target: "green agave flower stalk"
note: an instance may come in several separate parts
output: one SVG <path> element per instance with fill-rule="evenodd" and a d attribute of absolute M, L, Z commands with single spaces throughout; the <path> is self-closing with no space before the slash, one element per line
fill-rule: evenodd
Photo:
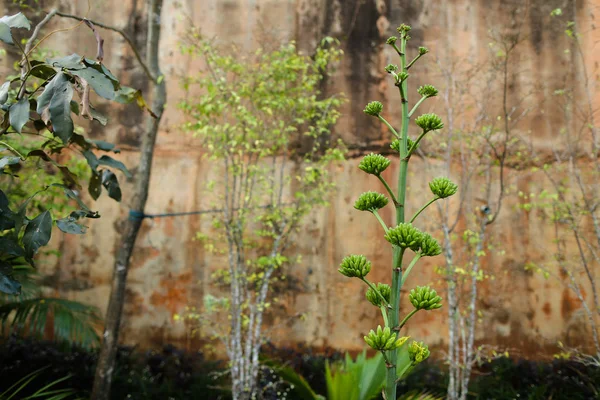
<path fill-rule="evenodd" d="M 406 215 L 406 191 L 408 166 L 411 156 L 427 134 L 443 128 L 443 122 L 435 113 L 423 114 L 413 120 L 421 132 L 414 140 L 408 137 L 409 120 L 422 103 L 438 94 L 438 90 L 430 85 L 420 86 L 417 91 L 420 97 L 409 111 L 408 92 L 408 70 L 430 50 L 420 46 L 414 58 L 408 63 L 406 52 L 410 26 L 402 24 L 398 29 L 399 37 L 392 36 L 386 41 L 399 55 L 400 65 L 391 64 L 385 67 L 385 71 L 390 74 L 399 90 L 401 102 L 401 128 L 399 132 L 383 117 L 383 104 L 378 101 L 369 102 L 364 110 L 365 114 L 375 117 L 387 126 L 393 136 L 391 148 L 399 153 L 400 165 L 396 191 L 381 175 L 391 164 L 390 159 L 378 154 L 367 154 L 359 164 L 359 169 L 378 178 L 386 190 L 388 196 L 375 192 L 367 192 L 360 195 L 353 206 L 358 210 L 370 212 L 377 218 L 384 231 L 383 238 L 391 244 L 393 251 L 393 264 L 391 270 L 391 285 L 384 283 L 373 284 L 366 277 L 373 267 L 371 262 L 361 255 L 352 255 L 345 258 L 340 265 L 339 272 L 348 277 L 359 279 L 369 286 L 365 298 L 381 310 L 384 324 L 369 332 L 364 338 L 370 347 L 382 353 L 387 369 L 387 374 L 384 395 L 386 400 L 396 400 L 396 380 L 407 368 L 397 371 L 397 351 L 409 338 L 400 336 L 400 331 L 412 316 L 419 311 L 430 311 L 442 307 L 442 300 L 432 288 L 426 286 L 413 289 L 408 296 L 414 308 L 401 321 L 399 317 L 400 291 L 413 268 L 422 257 L 438 256 L 442 251 L 440 244 L 429 234 L 421 231 L 413 224 L 418 216 L 430 205 L 438 200 L 450 197 L 458 191 L 457 185 L 445 177 L 434 178 L 429 185 L 434 198 L 424 204 L 409 220 Z M 429 357 L 429 348 L 422 342 L 412 341 L 408 348 L 411 367 Z M 391 202 L 395 208 L 396 226 L 388 227 L 377 212 Z M 408 249 L 415 254 L 405 268 L 403 262 Z"/>

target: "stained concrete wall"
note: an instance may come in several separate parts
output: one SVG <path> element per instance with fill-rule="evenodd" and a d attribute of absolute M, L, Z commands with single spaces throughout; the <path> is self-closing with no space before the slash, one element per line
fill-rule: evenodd
<path fill-rule="evenodd" d="M 432 51 L 412 77 L 411 85 L 433 83 L 442 88 L 440 67 L 454 59 L 474 64 L 490 60 L 491 31 L 521 31 L 525 40 L 515 55 L 509 95 L 513 102 L 528 97 L 531 110 L 516 129 L 538 153 L 548 155 L 564 117 L 553 108 L 551 93 L 560 86 L 566 70 L 573 69 L 569 82 L 581 82 L 582 68 L 574 68 L 564 54 L 569 45 L 562 32 L 563 28 L 549 18 L 550 11 L 557 7 L 586 27 L 582 43 L 588 70 L 593 71 L 600 58 L 594 46 L 600 37 L 593 20 L 600 1 L 534 0 L 526 7 L 521 0 L 424 0 L 412 1 L 390 0 L 165 0 L 160 60 L 168 83 L 168 106 L 157 144 L 147 213 L 196 210 L 208 208 L 203 192 L 203 182 L 219 173 L 202 158 L 204 150 L 195 139 L 178 130 L 183 118 L 175 105 L 187 95 L 178 84 L 179 77 L 199 73 L 201 63 L 180 52 L 178 47 L 190 19 L 204 34 L 248 49 L 275 40 L 296 40 L 301 50 L 310 52 L 322 36 L 331 35 L 342 39 L 345 56 L 332 81 L 331 92 L 343 91 L 349 97 L 334 133 L 348 144 L 353 158 L 334 171 L 340 187 L 331 198 L 331 207 L 314 211 L 299 234 L 294 251 L 304 256 L 302 264 L 289 267 L 299 289 L 278 294 L 288 314 L 306 313 L 306 318 L 289 319 L 278 313 L 269 320 L 273 339 L 280 343 L 306 342 L 310 345 L 354 349 L 363 348 L 362 336 L 379 322 L 378 311 L 364 302 L 360 284 L 346 279 L 336 272 L 339 261 L 348 253 L 365 253 L 378 267 L 373 278 L 385 279 L 392 257 L 375 221 L 351 208 L 356 196 L 366 190 L 380 190 L 379 185 L 356 168 L 358 155 L 387 148 L 390 135 L 361 112 L 366 102 L 376 99 L 398 107 L 395 86 L 388 84 L 382 68 L 395 57 L 382 43 L 402 21 L 413 26 L 409 52 L 424 44 Z M 478 339 L 534 356 L 560 339 L 574 346 L 584 341 L 585 329 L 577 299 L 558 282 L 522 270 L 527 261 L 543 263 L 551 259 L 552 236 L 547 223 L 516 208 L 519 198 L 510 195 L 493 229 L 493 239 L 507 251 L 504 255 L 489 254 L 484 261 L 484 270 L 496 278 L 482 283 L 482 322 L 478 327 Z M 144 221 L 133 256 L 127 291 L 122 341 L 150 346 L 168 342 L 196 346 L 185 326 L 173 323 L 172 316 L 190 305 L 199 305 L 204 294 L 211 292 L 210 274 L 222 264 L 193 240 L 195 232 L 211 232 L 208 219 L 194 216 Z M 63 254 L 56 260 L 48 259 L 42 266 L 52 290 L 64 296 L 94 304 L 104 310 L 108 297 L 114 254 L 120 243 L 121 222 L 128 217 L 128 197 L 133 184 L 124 181 L 124 200 L 120 205 L 106 198 L 92 204 L 104 217 L 92 223 L 85 237 L 61 236 L 54 241 Z M 112 116 L 108 128 L 91 127 L 88 135 L 117 143 L 123 150 L 119 158 L 135 172 L 143 117 L 139 109 L 110 106 L 103 107 Z M 92 3 L 90 18 L 123 27 L 143 48 L 145 25 L 142 0 L 105 0 Z M 121 38 L 104 31 L 106 63 L 127 85 L 147 89 L 145 77 Z M 445 312 L 418 314 L 408 328 L 410 334 L 441 345 L 447 337 Z M 74 32 L 58 33 L 47 42 L 59 49 L 91 55 L 96 51 L 93 36 L 82 26 Z M 419 158 L 411 165 L 410 194 L 424 201 L 431 172 Z M 444 284 L 433 268 L 444 261 L 440 258 L 422 264 L 410 284 L 432 283 L 443 292 Z M 539 189 L 543 176 L 509 171 L 511 185 L 525 192 Z M 87 6 L 84 1 L 63 1 L 58 5 L 67 12 L 84 16 Z M 426 106 L 426 110 L 444 110 L 440 99 Z M 499 96 L 492 92 L 492 106 L 499 113 Z M 397 159 L 386 173 L 391 176 L 397 172 Z M 398 123 L 399 113 L 389 111 L 392 123 Z M 74 21 L 60 21 L 60 26 L 70 26 Z M 594 94 L 594 104 L 600 104 L 600 94 Z M 540 91 L 531 89 L 544 84 Z"/>

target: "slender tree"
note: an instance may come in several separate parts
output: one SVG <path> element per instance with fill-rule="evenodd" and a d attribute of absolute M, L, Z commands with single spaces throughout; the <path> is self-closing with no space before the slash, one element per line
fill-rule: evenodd
<path fill-rule="evenodd" d="M 288 258 L 288 250 L 304 218 L 314 207 L 327 204 L 327 196 L 334 186 L 329 170 L 330 163 L 343 159 L 343 152 L 329 140 L 330 131 L 339 116 L 338 109 L 342 101 L 339 95 L 332 96 L 320 92 L 322 80 L 341 53 L 333 39 L 324 39 L 312 58 L 299 53 L 293 43 L 281 45 L 274 50 L 260 50 L 253 54 L 231 56 L 193 31 L 184 50 L 203 58 L 208 69 L 204 75 L 183 80 L 186 86 L 196 88 L 201 95 L 182 103 L 181 107 L 191 120 L 185 128 L 195 135 L 209 152 L 206 156 L 208 163 L 219 168 L 221 178 L 207 183 L 211 192 L 217 189 L 219 194 L 215 195 L 214 232 L 199 234 L 208 250 L 226 257 L 227 268 L 217 270 L 216 283 L 228 290 L 228 295 L 219 299 L 212 295 L 205 297 L 203 313 L 187 313 L 186 319 L 200 319 L 205 325 L 210 317 L 216 318 L 218 323 L 209 325 L 215 336 L 224 344 L 230 363 L 233 399 L 245 400 L 258 396 L 259 357 L 264 338 L 263 320 L 275 302 L 270 296 L 274 284 L 282 285 L 282 268 L 293 261 Z"/>

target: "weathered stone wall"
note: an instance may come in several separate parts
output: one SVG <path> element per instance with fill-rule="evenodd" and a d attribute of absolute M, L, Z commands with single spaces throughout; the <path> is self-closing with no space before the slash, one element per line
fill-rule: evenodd
<path fill-rule="evenodd" d="M 202 194 L 203 182 L 219 172 L 205 162 L 200 144 L 177 129 L 183 118 L 175 105 L 186 95 L 179 85 L 178 77 L 198 73 L 202 64 L 179 51 L 178 44 L 190 20 L 206 34 L 247 49 L 275 40 L 296 40 L 301 49 L 309 53 L 324 34 L 342 39 L 346 56 L 334 77 L 332 91 L 343 91 L 349 98 L 335 133 L 349 145 L 353 156 L 387 147 L 389 134 L 361 112 L 368 100 L 380 99 L 392 110 L 399 107 L 395 87 L 386 83 L 383 67 L 395 57 L 382 43 L 402 21 L 413 26 L 410 51 L 423 44 L 432 51 L 412 77 L 411 86 L 428 83 L 443 87 L 436 56 L 442 64 L 459 59 L 472 64 L 489 60 L 490 30 L 521 29 L 525 40 L 514 57 L 515 78 L 508 91 L 514 101 L 528 97 L 534 105 L 517 129 L 539 153 L 548 152 L 564 119 L 552 106 L 552 92 L 561 85 L 566 70 L 573 68 L 571 82 L 581 81 L 582 72 L 565 61 L 564 50 L 569 47 L 560 27 L 549 19 L 550 11 L 557 7 L 586 27 L 583 44 L 587 69 L 592 72 L 600 59 L 595 47 L 600 35 L 593 25 L 599 0 L 533 0 L 527 9 L 521 0 L 372 0 L 165 0 L 161 61 L 168 85 L 168 108 L 158 140 L 147 212 L 152 213 L 198 210 L 209 207 Z M 311 345 L 354 349 L 363 348 L 362 335 L 378 323 L 378 311 L 364 302 L 364 290 L 358 283 L 343 278 L 336 270 L 339 262 L 347 253 L 365 253 L 378 267 L 373 278 L 386 279 L 392 255 L 375 220 L 351 208 L 356 196 L 366 190 L 381 190 L 376 182 L 356 168 L 357 160 L 352 158 L 334 172 L 340 184 L 328 208 L 314 211 L 299 235 L 294 250 L 303 256 L 303 264 L 289 268 L 302 290 L 280 294 L 288 313 L 306 313 L 306 318 L 289 320 L 273 317 L 271 335 L 279 343 L 305 342 Z M 522 270 L 527 261 L 544 262 L 551 258 L 552 236 L 547 224 L 517 209 L 518 198 L 509 196 L 493 230 L 495 240 L 507 251 L 506 255 L 488 254 L 483 268 L 497 278 L 482 283 L 482 322 L 478 327 L 478 338 L 532 355 L 561 339 L 574 346 L 583 341 L 585 329 L 576 298 L 558 282 Z M 210 288 L 210 273 L 221 264 L 193 240 L 195 232 L 210 232 L 209 219 L 192 216 L 144 221 L 132 260 L 122 335 L 123 342 L 153 345 L 168 342 L 193 345 L 184 326 L 174 324 L 171 317 L 189 305 L 197 305 Z M 61 236 L 55 243 L 64 252 L 58 260 L 49 260 L 43 267 L 58 294 L 106 308 L 114 256 L 119 243 L 120 222 L 128 216 L 127 198 L 132 182 L 124 182 L 124 200 L 121 205 L 104 198 L 93 205 L 104 217 L 91 223 L 89 233 L 83 237 Z M 142 113 L 132 107 L 117 107 L 107 129 L 91 128 L 90 136 L 116 142 L 123 150 L 120 159 L 135 171 Z M 143 45 L 145 26 L 142 0 L 95 1 L 89 17 L 123 27 Z M 130 86 L 146 88 L 145 78 L 123 41 L 113 33 L 103 32 L 107 65 Z M 446 312 L 419 313 L 408 329 L 412 336 L 427 338 L 429 343 L 442 343 L 446 337 Z M 74 32 L 58 33 L 48 41 L 58 49 L 92 55 L 95 51 L 94 37 L 82 26 Z M 410 194 L 425 201 L 430 172 L 418 158 L 411 165 Z M 432 269 L 443 262 L 442 258 L 423 263 L 411 279 L 411 286 L 431 282 L 443 292 L 443 282 Z M 543 175 L 513 175 L 510 183 L 525 193 L 540 187 Z M 84 16 L 87 6 L 85 1 L 63 1 L 60 8 Z M 424 110 L 442 109 L 441 99 L 427 105 Z M 396 174 L 396 161 L 385 174 Z M 600 94 L 595 94 L 594 103 L 600 104 Z M 391 221 L 389 210 L 382 217 Z M 61 21 L 63 27 L 74 21 Z M 398 123 L 398 112 L 391 122 Z"/>

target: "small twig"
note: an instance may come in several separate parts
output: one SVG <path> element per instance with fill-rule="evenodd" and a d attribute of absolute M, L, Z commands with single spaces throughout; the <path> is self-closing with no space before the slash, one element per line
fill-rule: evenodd
<path fill-rule="evenodd" d="M 82 18 L 77 16 L 60 12 L 56 12 L 56 16 L 57 15 L 64 18 L 69 18 L 84 22 L 84 21 L 88 21 L 97 27 L 113 31 L 121 35 L 128 44 L 134 53 L 137 60 L 150 80 L 156 83 L 158 78 L 154 76 L 146 64 L 143 60 L 136 46 L 133 41 L 129 36 L 124 30 L 95 21 L 86 18 Z"/>

